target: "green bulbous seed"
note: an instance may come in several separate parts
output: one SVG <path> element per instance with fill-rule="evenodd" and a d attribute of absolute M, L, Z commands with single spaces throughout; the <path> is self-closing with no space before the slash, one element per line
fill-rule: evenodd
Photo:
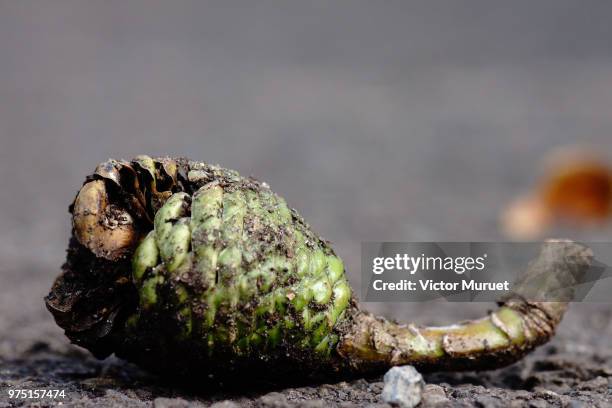
<path fill-rule="evenodd" d="M 441 328 L 398 325 L 360 310 L 353 301 L 342 263 L 327 243 L 312 232 L 303 219 L 264 184 L 220 167 L 186 160 L 140 156 L 130 162 L 113 160 L 100 164 L 84 184 L 71 207 L 73 232 L 66 264 L 44 301 L 70 340 L 90 350 L 99 358 L 112 353 L 158 372 L 181 376 L 187 373 L 234 374 L 245 369 L 284 373 L 292 370 L 320 372 L 366 372 L 397 364 L 413 364 L 436 369 L 483 369 L 510 363 L 549 339 L 563 315 L 568 302 L 526 302 L 523 297 L 505 299 L 501 308 L 484 318 Z M 566 291 L 592 261 L 593 253 L 588 248 L 564 240 L 545 243 L 539 258 L 532 263 L 526 274 L 537 277 L 550 268 L 559 279 L 546 286 L 549 291 Z M 97 212 L 96 206 L 109 203 L 117 212 Z"/>
<path fill-rule="evenodd" d="M 234 181 L 238 187 L 244 180 L 235 173 L 212 167 L 189 171 L 188 178 L 202 183 L 191 196 L 185 193 L 174 193 L 155 213 L 154 228 L 140 244 L 134 255 L 132 272 L 137 283 L 150 270 L 150 278 L 143 282 L 140 290 L 141 316 L 135 322 L 147 321 L 149 312 L 176 320 L 176 338 L 182 341 L 199 341 L 206 354 L 213 357 L 218 351 L 230 349 L 242 356 L 274 349 L 288 342 L 307 351 L 329 353 L 335 323 L 348 304 L 344 287 L 337 286 L 344 274 L 342 263 L 325 243 L 317 238 L 283 200 L 266 188 L 231 187 Z M 231 184 L 223 185 L 215 180 L 209 181 L 211 174 L 221 174 Z M 165 298 L 166 287 L 174 287 L 174 300 Z"/>

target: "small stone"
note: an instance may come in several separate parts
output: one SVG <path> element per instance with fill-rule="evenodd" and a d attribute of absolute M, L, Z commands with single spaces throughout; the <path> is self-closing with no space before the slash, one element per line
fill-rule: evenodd
<path fill-rule="evenodd" d="M 475 405 L 479 407 L 486 408 L 502 408 L 506 406 L 506 403 L 500 399 L 495 397 L 484 395 L 482 396 L 478 396 L 475 401 Z"/>
<path fill-rule="evenodd" d="M 532 408 L 545 408 L 549 406 L 549 405 L 545 400 L 541 399 L 536 399 L 529 402 L 529 407 Z"/>
<path fill-rule="evenodd" d="M 150 406 L 150 403 L 131 398 L 125 395 L 124 393 L 109 389 L 105 391 L 104 396 L 107 406 L 127 406 L 136 408 L 140 407 L 144 408 L 145 407 Z M 68 403 L 69 406 L 77 404 Z"/>
<path fill-rule="evenodd" d="M 367 390 L 370 384 L 364 379 L 360 379 L 353 381 L 352 384 L 351 384 L 353 388 L 364 391 Z"/>
<path fill-rule="evenodd" d="M 161 398 L 156 398 L 153 402 L 153 408 L 185 408 L 189 407 L 189 403 L 185 400 L 181 398 L 165 398 L 159 397 Z"/>
<path fill-rule="evenodd" d="M 260 406 L 264 407 L 277 408 L 281 408 L 290 407 L 289 403 L 284 395 L 278 392 L 272 392 L 259 398 Z"/>
<path fill-rule="evenodd" d="M 372 382 L 374 383 L 370 383 L 369 388 L 372 392 L 377 393 L 383 392 L 382 391 L 384 384 L 381 382 Z"/>
<path fill-rule="evenodd" d="M 326 401 L 321 399 L 316 399 L 318 400 L 314 400 L 304 401 L 299 404 L 300 408 L 327 408 L 329 405 Z"/>
<path fill-rule="evenodd" d="M 575 399 L 574 399 L 569 402 L 568 408 L 585 408 L 589 405 L 583 401 Z"/>
<path fill-rule="evenodd" d="M 382 397 L 384 401 L 390 404 L 398 406 L 402 408 L 413 408 L 421 402 L 422 393 L 425 385 L 421 374 L 412 366 L 392 367 L 384 376 L 384 387 L 382 393 Z"/>
<path fill-rule="evenodd" d="M 211 408 L 238 408 L 241 406 L 240 405 L 230 400 L 222 400 L 224 401 L 220 401 L 216 402 L 209 407 Z"/>
<path fill-rule="evenodd" d="M 528 391 L 522 390 L 517 390 L 515 393 L 515 397 L 518 399 L 523 399 L 527 400 L 530 399 L 531 395 Z"/>
<path fill-rule="evenodd" d="M 578 385 L 577 389 L 581 390 L 592 391 L 598 391 L 605 392 L 608 388 L 608 380 L 603 377 L 599 376 L 595 378 Z"/>
<path fill-rule="evenodd" d="M 441 386 L 433 384 L 426 384 L 422 397 L 422 401 L 421 402 L 424 407 L 442 407 L 446 406 L 450 404 L 450 400 L 446 396 L 445 390 Z"/>
<path fill-rule="evenodd" d="M 89 378 L 81 381 L 80 383 L 83 388 L 89 391 L 95 391 L 105 389 L 109 389 L 118 388 L 118 383 L 115 379 L 111 378 L 99 377 L 92 377 L 94 378 Z"/>
<path fill-rule="evenodd" d="M 458 399 L 462 399 L 469 398 L 471 395 L 471 389 L 467 387 L 463 386 L 460 388 L 458 388 L 453 391 L 452 394 L 453 397 Z"/>
<path fill-rule="evenodd" d="M 553 391 L 540 387 L 536 387 L 532 390 L 535 394 L 535 396 L 543 399 L 547 401 L 556 401 L 560 399 L 560 395 L 557 393 Z"/>
<path fill-rule="evenodd" d="M 331 389 L 324 384 L 325 385 L 322 385 L 318 391 L 318 395 L 322 397 L 326 397 L 330 396 L 332 392 Z"/>

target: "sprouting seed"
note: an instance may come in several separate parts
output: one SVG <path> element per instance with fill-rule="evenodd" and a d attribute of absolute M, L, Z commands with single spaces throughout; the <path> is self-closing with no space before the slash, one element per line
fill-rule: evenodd
<path fill-rule="evenodd" d="M 395 323 L 361 310 L 353 297 L 341 259 L 282 198 L 272 192 L 266 184 L 221 167 L 188 160 L 139 156 L 129 162 L 110 160 L 99 165 L 85 181 L 70 208 L 73 228 L 66 262 L 45 303 L 72 342 L 103 358 L 113 353 L 157 373 L 202 380 L 210 376 L 243 375 L 255 381 L 262 378 L 323 375 L 355 375 L 378 372 L 395 365 L 410 364 L 428 370 L 453 370 L 495 368 L 514 362 L 552 336 L 566 309 L 566 302 L 533 302 L 514 295 L 501 302 L 499 308 L 484 318 L 445 327 L 422 327 Z M 545 244 L 540 257 L 530 265 L 535 272 L 549 269 L 561 275 L 574 273 L 563 260 L 570 256 L 587 265 L 593 256 L 588 248 L 569 242 Z"/>

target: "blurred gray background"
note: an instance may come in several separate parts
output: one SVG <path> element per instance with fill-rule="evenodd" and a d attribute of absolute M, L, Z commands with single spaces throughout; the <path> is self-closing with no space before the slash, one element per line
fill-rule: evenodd
<path fill-rule="evenodd" d="M 325 237 L 332 241 L 347 264 L 354 284 L 358 284 L 361 240 L 482 240 L 502 238 L 498 223 L 499 210 L 534 181 L 541 157 L 554 147 L 583 142 L 605 153 L 612 150 L 612 2 L 603 1 L 455 1 L 328 1 L 136 1 L 50 1 L 0 0 L 0 268 L 4 281 L 0 305 L 0 330 L 24 337 L 40 335 L 34 323 L 63 341 L 40 302 L 62 262 L 70 228 L 67 207 L 86 175 L 105 158 L 130 158 L 136 154 L 179 155 L 220 164 L 268 182 Z"/>

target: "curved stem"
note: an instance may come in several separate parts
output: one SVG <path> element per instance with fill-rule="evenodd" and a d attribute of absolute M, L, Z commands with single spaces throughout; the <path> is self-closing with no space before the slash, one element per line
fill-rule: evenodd
<path fill-rule="evenodd" d="M 419 327 L 413 324 L 401 325 L 359 310 L 354 313 L 351 329 L 343 337 L 338 347 L 338 351 L 355 371 L 370 371 L 396 365 L 410 364 L 425 369 L 463 370 L 497 368 L 514 362 L 537 346 L 546 342 L 553 334 L 573 296 L 574 287 L 584 274 L 593 259 L 592 251 L 584 246 L 567 241 L 549 241 L 543 245 L 540 256 L 530 264 L 525 274 L 515 287 L 513 294 L 499 303 L 501 307 L 483 318 L 443 327 Z M 531 301 L 521 295 L 523 289 L 528 289 L 533 279 L 538 281 L 538 299 L 550 299 L 547 294 L 554 294 L 554 300 L 563 299 L 563 301 Z"/>

